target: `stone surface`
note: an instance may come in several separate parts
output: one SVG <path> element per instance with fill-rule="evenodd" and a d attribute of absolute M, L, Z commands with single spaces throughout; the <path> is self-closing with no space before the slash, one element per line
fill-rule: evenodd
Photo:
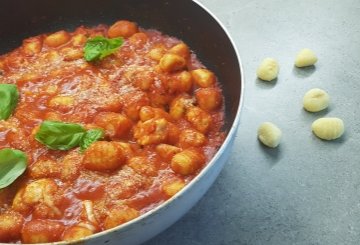
<path fill-rule="evenodd" d="M 235 42 L 240 53 L 245 73 L 245 95 L 240 127 L 230 159 L 215 183 L 201 201 L 186 215 L 166 231 L 149 241 L 146 245 L 254 244 L 258 245 L 269 244 L 279 245 L 340 244 L 344 245 L 360 243 L 360 106 L 360 1 L 356 0 L 304 0 L 300 1 L 266 0 L 201 0 L 223 23 L 227 27 Z M 332 142 L 324 142 L 311 133 L 311 122 L 322 116 L 340 117 L 344 120 L 346 131 L 342 138 Z M 308 113 L 302 109 L 302 98 L 306 91 L 317 86 L 327 91 L 332 99 L 327 110 L 317 113 Z M 282 141 L 278 149 L 268 149 L 259 143 L 256 136 L 257 126 L 264 121 L 271 121 L 279 126 L 283 133 Z M 256 79 L 256 68 L 264 57 L 272 57 L 278 60 L 281 68 L 277 81 L 269 83 Z M 319 59 L 315 67 L 299 69 L 294 67 L 294 60 L 298 51 L 306 47 L 314 50 Z"/>

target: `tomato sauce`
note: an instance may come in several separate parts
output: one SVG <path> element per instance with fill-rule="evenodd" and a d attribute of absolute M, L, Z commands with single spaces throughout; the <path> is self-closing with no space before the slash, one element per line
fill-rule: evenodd
<path fill-rule="evenodd" d="M 212 157 L 223 141 L 224 133 L 220 131 L 224 121 L 223 101 L 219 84 L 214 74 L 205 68 L 188 46 L 179 40 L 165 35 L 156 30 L 141 29 L 134 22 L 120 21 L 109 27 L 101 25 L 92 28 L 80 27 L 73 32 L 60 31 L 54 34 L 44 34 L 26 39 L 20 47 L 0 57 L 0 84 L 16 84 L 20 95 L 20 99 L 11 117 L 0 122 L 0 149 L 7 148 L 17 149 L 26 153 L 28 160 L 26 172 L 11 185 L 0 190 L 0 242 L 16 242 L 31 243 L 76 240 L 127 222 L 156 207 L 174 195 L 195 177 Z M 101 128 L 105 131 L 105 138 L 93 144 L 82 153 L 78 147 L 67 151 L 52 150 L 35 139 L 39 126 L 45 120 L 82 124 L 86 129 Z M 96 36 L 113 37 L 122 36 L 125 42 L 116 52 L 99 61 L 87 62 L 83 56 L 85 41 Z M 120 166 L 110 170 L 107 165 L 112 161 L 109 147 L 113 147 L 122 157 Z"/>

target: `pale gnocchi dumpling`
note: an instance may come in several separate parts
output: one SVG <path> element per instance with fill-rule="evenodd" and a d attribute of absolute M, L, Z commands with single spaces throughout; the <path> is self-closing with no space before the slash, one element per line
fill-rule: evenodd
<path fill-rule="evenodd" d="M 307 111 L 312 112 L 317 112 L 327 108 L 329 104 L 330 98 L 327 92 L 323 90 L 318 88 L 313 88 L 315 89 L 312 89 L 307 92 L 306 93 L 303 98 L 303 106 Z"/>
<path fill-rule="evenodd" d="M 312 130 L 316 136 L 324 140 L 333 140 L 338 138 L 342 136 L 345 130 L 343 121 L 339 118 L 322 118 L 315 120 L 312 124 Z"/>
<path fill-rule="evenodd" d="M 257 76 L 262 80 L 267 81 L 271 81 L 275 79 L 278 75 L 279 71 L 279 65 L 277 61 L 275 59 L 271 58 L 265 58 L 261 63 L 258 68 L 257 71 Z"/>
<path fill-rule="evenodd" d="M 278 146 L 280 142 L 282 135 L 282 133 L 280 129 L 274 124 L 270 122 L 265 122 L 261 124 L 258 129 L 258 137 L 260 141 L 261 142 L 265 145 L 269 147 L 274 148 Z"/>
<path fill-rule="evenodd" d="M 298 53 L 295 59 L 295 66 L 298 67 L 304 67 L 314 65 L 317 61 L 318 60 L 316 55 L 312 50 L 305 48 L 298 52 Z"/>

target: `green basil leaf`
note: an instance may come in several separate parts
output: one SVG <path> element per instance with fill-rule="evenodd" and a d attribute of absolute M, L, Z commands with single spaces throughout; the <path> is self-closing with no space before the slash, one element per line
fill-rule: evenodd
<path fill-rule="evenodd" d="M 27 165 L 27 157 L 25 153 L 19 150 L 18 150 L 7 148 L 0 150 L 0 189 L 4 188 L 8 186 L 12 183 L 22 174 L 23 174 L 26 169 Z"/>
<path fill-rule="evenodd" d="M 104 136 L 104 131 L 101 129 L 89 129 L 85 134 L 80 143 L 80 147 L 81 151 L 83 151 L 89 147 L 92 143 L 98 140 L 103 138 Z"/>
<path fill-rule="evenodd" d="M 44 121 L 40 126 L 39 131 L 35 134 L 35 139 L 49 148 L 55 150 L 68 150 L 75 147 L 79 146 L 80 142 L 86 131 L 81 125 L 72 123 L 67 123 L 55 121 Z"/>
<path fill-rule="evenodd" d="M 124 41 L 123 38 L 116 38 L 110 39 L 100 36 L 99 36 L 92 38 L 88 39 L 85 45 L 84 50 L 84 57 L 86 61 L 94 61 L 102 59 L 107 56 L 117 51 L 119 47 L 123 44 Z"/>
<path fill-rule="evenodd" d="M 19 95 L 17 88 L 17 86 L 13 84 L 0 84 L 0 120 L 4 120 L 8 119 L 16 107 L 18 101 Z"/>

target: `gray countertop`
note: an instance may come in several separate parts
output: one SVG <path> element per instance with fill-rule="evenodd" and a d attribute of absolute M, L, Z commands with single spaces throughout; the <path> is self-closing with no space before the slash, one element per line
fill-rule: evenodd
<path fill-rule="evenodd" d="M 304 0 L 300 1 L 270 0 L 201 0 L 222 22 L 228 29 L 236 44 L 241 56 L 245 74 L 245 95 L 240 125 L 230 158 L 214 185 L 194 208 L 174 225 L 147 243 L 147 245 L 164 244 L 178 245 L 199 244 L 272 244 L 276 245 L 303 244 L 360 244 L 360 67 L 360 0 Z M 326 142 L 318 139 L 311 133 L 311 123 L 316 119 L 325 116 L 335 116 L 344 119 L 346 131 L 342 138 L 332 142 Z M 328 91 L 331 100 L 330 106 L 326 111 L 318 113 L 307 113 L 302 108 L 302 97 L 307 90 L 317 87 Z M 256 137 L 257 126 L 264 121 L 272 121 L 282 129 L 283 137 L 279 149 L 269 149 L 261 146 Z M 268 83 L 257 80 L 255 72 L 258 65 L 264 57 L 272 57 L 278 60 L 281 68 L 277 82 Z M 314 68 L 298 69 L 293 66 L 295 54 L 301 49 L 307 47 L 313 49 L 320 59 Z"/>

